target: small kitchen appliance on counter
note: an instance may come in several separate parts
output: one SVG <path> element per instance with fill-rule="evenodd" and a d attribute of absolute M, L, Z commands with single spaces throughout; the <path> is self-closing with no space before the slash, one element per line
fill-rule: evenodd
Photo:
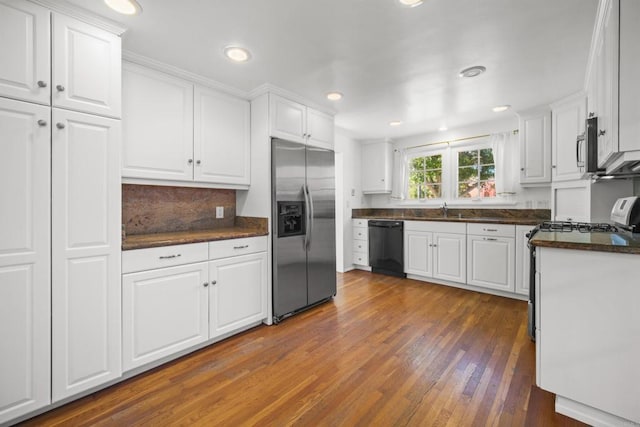
<path fill-rule="evenodd" d="M 640 198 L 634 196 L 632 197 L 619 198 L 615 203 L 611 212 L 611 221 L 621 228 L 634 233 L 640 233 Z"/>

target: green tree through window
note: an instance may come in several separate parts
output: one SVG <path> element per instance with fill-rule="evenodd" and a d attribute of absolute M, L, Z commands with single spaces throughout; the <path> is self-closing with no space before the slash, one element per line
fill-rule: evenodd
<path fill-rule="evenodd" d="M 408 194 L 408 199 L 436 199 L 442 197 L 442 154 L 434 154 L 430 155 L 412 158 L 409 162 L 409 171 Z"/>
<path fill-rule="evenodd" d="M 484 148 L 458 152 L 458 183 L 457 196 L 461 198 L 473 198 L 496 197 L 495 180 L 495 164 L 492 149 L 488 148 Z"/>

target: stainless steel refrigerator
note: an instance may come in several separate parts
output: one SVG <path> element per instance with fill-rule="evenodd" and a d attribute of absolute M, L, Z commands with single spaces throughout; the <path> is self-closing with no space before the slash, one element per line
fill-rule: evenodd
<path fill-rule="evenodd" d="M 272 139 L 272 175 L 273 297 L 273 320 L 277 323 L 285 317 L 329 299 L 336 295 L 335 215 L 335 160 L 333 151 L 306 146 L 298 143 L 277 139 Z"/>

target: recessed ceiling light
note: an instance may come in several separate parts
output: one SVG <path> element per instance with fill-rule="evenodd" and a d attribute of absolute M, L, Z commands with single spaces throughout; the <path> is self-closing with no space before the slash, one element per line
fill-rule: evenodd
<path fill-rule="evenodd" d="M 404 122 L 397 120 L 399 121 L 393 121 L 389 122 L 389 125 L 392 126 L 399 126 Z"/>
<path fill-rule="evenodd" d="M 447 131 L 448 129 L 448 127 L 446 126 L 442 126 L 437 130 L 442 131 Z"/>
<path fill-rule="evenodd" d="M 398 0 L 399 3 L 404 6 L 409 7 L 415 7 L 421 5 L 423 2 L 423 0 Z"/>
<path fill-rule="evenodd" d="M 224 50 L 225 55 L 231 60 L 235 62 L 244 62 L 248 61 L 251 57 L 250 52 L 246 49 L 241 47 L 235 46 L 227 46 Z"/>
<path fill-rule="evenodd" d="M 486 71 L 486 67 L 482 66 L 473 66 L 468 68 L 467 68 L 460 71 L 459 74 L 460 77 L 470 78 L 475 77 L 485 72 Z"/>
<path fill-rule="evenodd" d="M 509 105 L 500 105 L 502 106 L 497 106 L 492 108 L 493 112 L 502 112 L 507 110 L 511 108 L 511 106 Z"/>
<path fill-rule="evenodd" d="M 331 92 L 327 94 L 327 98 L 332 101 L 337 101 L 343 98 L 343 94 L 339 92 Z"/>
<path fill-rule="evenodd" d="M 133 15 L 141 13 L 142 9 L 140 5 L 137 1 L 133 0 L 104 0 L 106 5 L 115 11 L 122 14 L 129 15 Z"/>

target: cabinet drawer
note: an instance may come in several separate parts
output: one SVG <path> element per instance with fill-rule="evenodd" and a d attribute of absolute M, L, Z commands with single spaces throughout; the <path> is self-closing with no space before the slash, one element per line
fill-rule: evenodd
<path fill-rule="evenodd" d="M 360 227 L 354 227 L 353 230 L 353 239 L 357 240 L 361 240 L 368 241 L 368 228 Z"/>
<path fill-rule="evenodd" d="M 368 242 L 364 240 L 359 240 L 355 239 L 353 242 L 353 252 L 368 254 Z"/>
<path fill-rule="evenodd" d="M 368 266 L 369 264 L 368 254 L 367 253 L 357 252 L 353 252 L 353 263 L 357 265 Z"/>
<path fill-rule="evenodd" d="M 490 236 L 515 237 L 515 225 L 500 224 L 496 224 L 480 223 L 476 224 L 468 223 L 467 226 L 467 234 L 471 235 Z"/>
<path fill-rule="evenodd" d="M 263 236 L 259 237 L 253 237 L 236 239 L 224 240 L 209 242 L 209 259 L 219 259 L 234 256 L 267 251 L 267 236 Z"/>
<path fill-rule="evenodd" d="M 195 244 L 175 245 L 125 251 L 122 254 L 122 273 L 127 273 L 148 270 L 204 261 L 208 260 L 208 248 L 207 243 L 193 243 Z"/>
<path fill-rule="evenodd" d="M 437 232 L 443 233 L 466 234 L 467 231 L 465 223 L 459 222 L 423 221 L 404 221 L 404 231 L 414 231 Z"/>
<path fill-rule="evenodd" d="M 362 227 L 367 228 L 368 226 L 368 220 L 366 219 L 353 219 L 352 222 L 353 227 Z"/>

